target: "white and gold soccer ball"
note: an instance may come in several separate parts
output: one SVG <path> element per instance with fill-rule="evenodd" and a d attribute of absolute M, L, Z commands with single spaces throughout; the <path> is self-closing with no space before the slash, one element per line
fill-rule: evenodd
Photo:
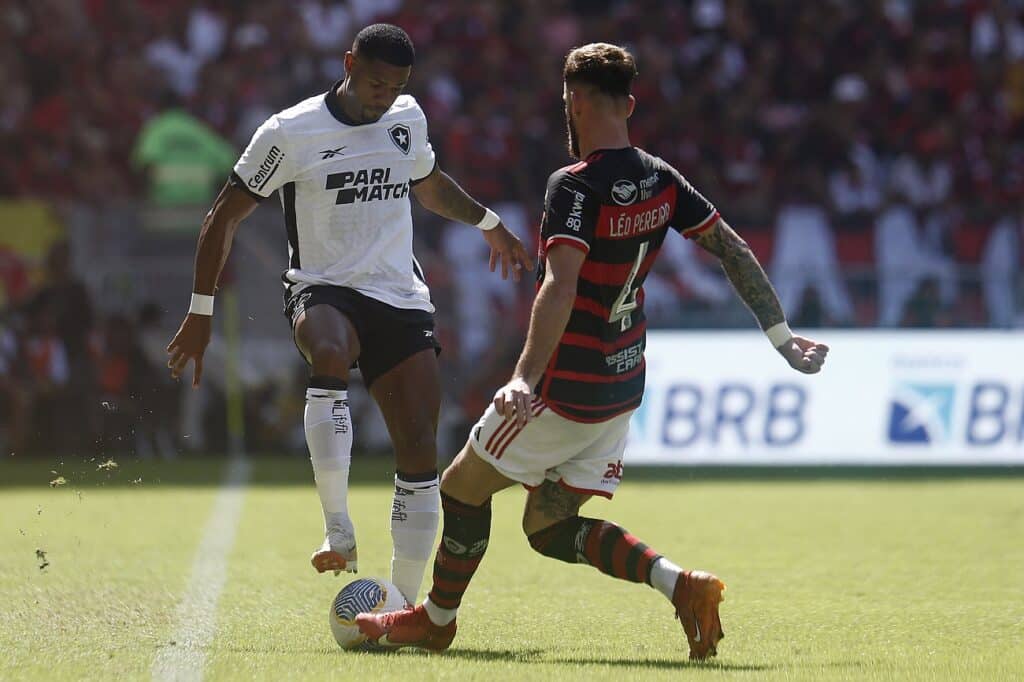
<path fill-rule="evenodd" d="M 343 649 L 350 650 L 374 648 L 366 640 L 354 620 L 359 613 L 381 613 L 400 610 L 410 606 L 398 588 L 388 581 L 378 578 L 361 578 L 351 582 L 341 589 L 334 600 L 329 614 L 332 633 L 338 643 Z"/>

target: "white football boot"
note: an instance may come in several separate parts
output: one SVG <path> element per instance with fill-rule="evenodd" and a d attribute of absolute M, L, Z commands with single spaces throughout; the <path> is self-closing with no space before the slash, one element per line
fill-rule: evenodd
<path fill-rule="evenodd" d="M 357 551 L 354 530 L 351 525 L 347 528 L 332 527 L 328 531 L 321 547 L 312 554 L 311 561 L 312 565 L 320 574 L 332 570 L 336 576 L 341 572 L 357 573 Z"/>

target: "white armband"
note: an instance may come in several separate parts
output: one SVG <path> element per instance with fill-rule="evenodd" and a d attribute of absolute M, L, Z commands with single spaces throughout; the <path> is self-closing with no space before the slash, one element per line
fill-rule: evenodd
<path fill-rule="evenodd" d="M 194 314 L 208 316 L 212 316 L 214 307 L 214 296 L 194 293 L 193 292 L 189 309 L 189 313 Z"/>
<path fill-rule="evenodd" d="M 489 208 L 485 208 L 485 212 L 484 216 L 475 226 L 484 231 L 488 231 L 495 228 L 501 221 L 499 216 Z"/>
<path fill-rule="evenodd" d="M 786 322 L 784 321 L 773 326 L 764 331 L 773 347 L 777 349 L 792 339 L 794 335 Z"/>

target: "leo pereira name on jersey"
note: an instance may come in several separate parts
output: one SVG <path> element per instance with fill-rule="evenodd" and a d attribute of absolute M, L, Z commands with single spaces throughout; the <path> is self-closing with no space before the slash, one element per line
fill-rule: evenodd
<path fill-rule="evenodd" d="M 291 296 L 314 284 L 348 287 L 392 306 L 433 311 L 428 290 L 412 250 L 412 222 L 409 195 L 411 186 L 431 174 L 436 158 L 428 138 L 426 118 L 413 96 L 401 95 L 379 121 L 358 125 L 347 119 L 336 99 L 337 83 L 328 92 L 303 101 L 270 117 L 259 127 L 234 168 L 231 182 L 260 201 L 279 189 L 288 239 L 289 266 L 282 277 Z"/>

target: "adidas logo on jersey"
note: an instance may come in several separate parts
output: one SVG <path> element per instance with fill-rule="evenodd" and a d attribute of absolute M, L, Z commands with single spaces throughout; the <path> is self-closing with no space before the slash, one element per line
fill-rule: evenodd
<path fill-rule="evenodd" d="M 373 168 L 329 174 L 326 180 L 326 190 L 338 190 L 335 204 L 350 204 L 358 201 L 362 202 L 406 198 L 409 192 L 409 182 L 390 183 L 391 168 Z"/>

